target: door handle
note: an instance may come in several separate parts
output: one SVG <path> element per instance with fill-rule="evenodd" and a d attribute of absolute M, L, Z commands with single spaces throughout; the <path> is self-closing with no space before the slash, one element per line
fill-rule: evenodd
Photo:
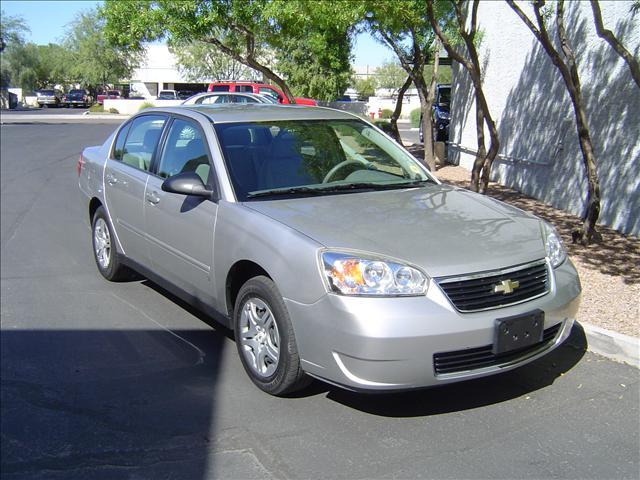
<path fill-rule="evenodd" d="M 155 205 L 159 203 L 160 202 L 160 198 L 155 190 L 154 192 L 149 192 L 145 195 L 146 199 L 150 204 Z"/>
<path fill-rule="evenodd" d="M 118 180 L 115 176 L 111 174 L 107 174 L 106 177 L 106 182 L 110 185 L 112 186 L 119 182 L 118 181 Z"/>

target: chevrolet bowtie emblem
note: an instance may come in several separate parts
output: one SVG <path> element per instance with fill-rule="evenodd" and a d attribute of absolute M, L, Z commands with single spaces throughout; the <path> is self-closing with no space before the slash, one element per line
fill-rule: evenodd
<path fill-rule="evenodd" d="M 519 281 L 514 281 L 507 279 L 509 280 L 504 280 L 500 282 L 501 283 L 493 286 L 494 293 L 502 293 L 505 295 L 509 294 L 519 287 Z"/>

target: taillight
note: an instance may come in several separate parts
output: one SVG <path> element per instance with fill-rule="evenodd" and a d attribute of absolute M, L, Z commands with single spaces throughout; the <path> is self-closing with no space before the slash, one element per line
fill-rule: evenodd
<path fill-rule="evenodd" d="M 82 168 L 85 163 L 85 161 L 82 154 L 81 153 L 77 163 L 77 167 L 76 168 L 78 177 L 80 176 L 82 169 Z"/>

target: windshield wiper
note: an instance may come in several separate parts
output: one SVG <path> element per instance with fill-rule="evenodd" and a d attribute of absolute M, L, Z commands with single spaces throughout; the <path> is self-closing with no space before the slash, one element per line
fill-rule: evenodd
<path fill-rule="evenodd" d="M 385 190 L 390 189 L 413 188 L 422 186 L 428 183 L 434 183 L 429 179 L 396 183 L 383 184 L 371 182 L 347 183 L 321 186 L 317 187 L 291 187 L 252 192 L 246 196 L 252 198 L 267 196 L 276 196 L 302 194 L 320 195 L 330 192 L 365 190 Z"/>
<path fill-rule="evenodd" d="M 310 194 L 315 195 L 324 193 L 320 189 L 316 188 L 306 187 L 289 187 L 285 188 L 281 188 L 259 191 L 251 192 L 247 194 L 247 198 L 253 198 L 267 196 L 296 195 L 294 194 Z"/>

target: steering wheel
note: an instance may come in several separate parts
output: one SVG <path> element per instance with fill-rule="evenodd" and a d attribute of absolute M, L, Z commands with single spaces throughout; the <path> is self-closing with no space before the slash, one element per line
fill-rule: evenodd
<path fill-rule="evenodd" d="M 367 165 L 361 161 L 357 160 L 349 159 L 341 162 L 336 165 L 332 168 L 330 170 L 325 176 L 322 183 L 328 183 L 333 176 L 334 176 L 336 172 L 345 167 L 349 165 L 358 165 L 362 166 L 367 167 Z"/>

